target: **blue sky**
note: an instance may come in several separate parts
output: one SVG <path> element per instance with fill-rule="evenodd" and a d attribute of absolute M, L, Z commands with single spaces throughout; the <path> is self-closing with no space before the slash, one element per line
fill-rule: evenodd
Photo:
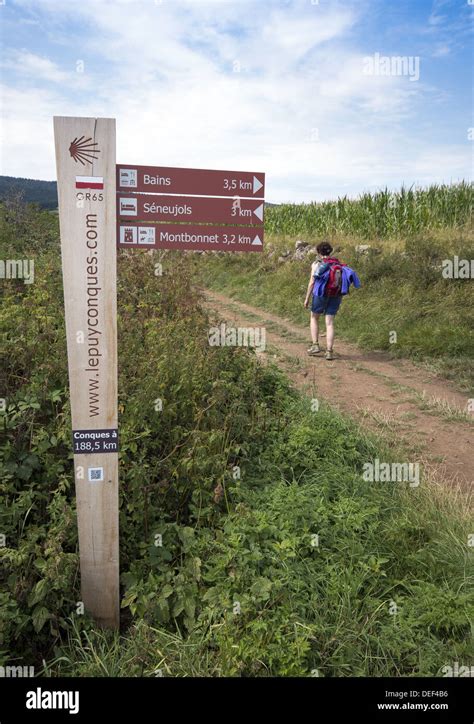
<path fill-rule="evenodd" d="M 1 174 L 54 180 L 55 174 L 52 115 L 104 116 L 117 118 L 117 158 L 118 162 L 267 172 L 266 196 L 269 201 L 303 201 L 328 199 L 375 189 L 455 181 L 472 177 L 472 63 L 472 19 L 474 7 L 465 0 L 214 0 L 7 0 L 0 7 L 2 54 L 0 63 L 2 111 Z M 367 60 L 377 53 L 389 60 L 390 75 L 367 73 Z M 392 65 L 393 57 L 405 58 L 408 65 Z"/>

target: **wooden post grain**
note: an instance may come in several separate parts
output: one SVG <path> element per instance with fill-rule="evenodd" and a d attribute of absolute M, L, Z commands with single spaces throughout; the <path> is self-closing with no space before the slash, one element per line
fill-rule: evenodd
<path fill-rule="evenodd" d="M 119 623 L 118 449 L 117 426 L 117 344 L 116 321 L 116 164 L 115 119 L 55 117 L 54 122 L 59 205 L 59 215 L 73 440 L 81 577 L 81 594 L 85 609 L 103 626 L 117 628 Z"/>

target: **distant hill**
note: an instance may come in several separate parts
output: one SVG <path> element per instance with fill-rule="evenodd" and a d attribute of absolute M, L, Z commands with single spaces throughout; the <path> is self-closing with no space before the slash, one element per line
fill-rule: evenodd
<path fill-rule="evenodd" d="M 28 203 L 36 203 L 45 209 L 57 209 L 58 205 L 57 192 L 57 183 L 54 181 L 47 181 L 5 176 L 0 176 L 0 201 L 12 194 L 10 193 L 22 192 L 24 201 Z M 279 206 L 265 201 L 265 205 L 269 207 Z"/>
<path fill-rule="evenodd" d="M 56 209 L 58 205 L 57 194 L 57 185 L 55 181 L 47 181 L 4 176 L 0 176 L 0 201 L 13 194 L 21 192 L 23 196 L 23 200 L 28 203 L 36 203 L 45 209 Z"/>

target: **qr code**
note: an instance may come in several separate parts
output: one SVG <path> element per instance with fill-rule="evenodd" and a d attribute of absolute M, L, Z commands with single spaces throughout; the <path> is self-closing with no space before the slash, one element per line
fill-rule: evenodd
<path fill-rule="evenodd" d="M 88 468 L 88 478 L 90 482 L 98 482 L 103 481 L 104 477 L 103 476 L 103 468 Z"/>

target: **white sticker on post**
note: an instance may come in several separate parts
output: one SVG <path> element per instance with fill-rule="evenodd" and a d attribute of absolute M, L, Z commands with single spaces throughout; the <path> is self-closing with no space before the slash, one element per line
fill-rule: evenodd
<path fill-rule="evenodd" d="M 98 467 L 94 468 L 88 468 L 88 478 L 89 482 L 103 482 L 104 478 L 104 469 L 101 467 Z"/>

